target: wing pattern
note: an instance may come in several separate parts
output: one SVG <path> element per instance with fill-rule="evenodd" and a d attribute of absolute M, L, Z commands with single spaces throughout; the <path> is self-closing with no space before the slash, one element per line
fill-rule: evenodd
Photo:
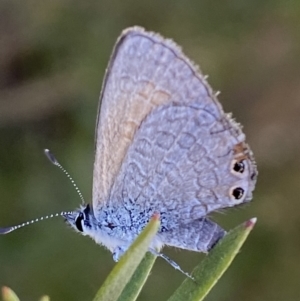
<path fill-rule="evenodd" d="M 209 86 L 198 70 L 183 54 L 176 44 L 156 34 L 146 32 L 139 28 L 131 28 L 123 33 L 116 45 L 107 71 L 101 94 L 96 130 L 96 141 L 93 192 L 93 205 L 95 212 L 109 202 L 122 202 L 122 198 L 128 198 L 142 205 L 155 206 L 158 202 L 175 215 L 181 215 L 188 222 L 200 218 L 210 212 L 222 208 L 232 206 L 251 199 L 256 177 L 256 170 L 251 151 L 245 143 L 245 136 L 238 125 L 225 114 Z M 232 192 L 235 187 L 241 187 L 245 192 L 240 199 L 232 198 Z M 234 171 L 234 163 L 243 161 L 244 173 Z"/>

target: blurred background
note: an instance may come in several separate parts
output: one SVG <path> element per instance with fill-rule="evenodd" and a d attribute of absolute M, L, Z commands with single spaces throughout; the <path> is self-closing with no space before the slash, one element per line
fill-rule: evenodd
<path fill-rule="evenodd" d="M 79 206 L 80 200 L 74 189 L 65 176 L 47 160 L 43 153 L 43 148 L 50 148 L 74 178 L 88 202 L 91 197 L 94 138 L 94 128 L 99 94 L 104 73 L 114 44 L 121 31 L 128 26 L 139 25 L 173 39 L 183 47 L 185 53 L 200 66 L 213 88 L 222 92 L 219 98 L 226 112 L 232 112 L 237 121 L 241 122 L 257 161 L 259 176 L 253 202 L 248 206 L 213 216 L 227 230 L 254 216 L 258 217 L 258 223 L 237 258 L 206 300 L 222 301 L 229 300 L 300 300 L 300 199 L 299 195 L 300 177 L 300 1 L 237 0 L 227 1 L 192 0 L 140 1 L 92 0 L 88 1 L 44 0 L 11 1 L 1 0 L 0 5 L 0 194 L 1 198 L 0 223 L 3 227 L 62 210 L 71 210 Z M 91 300 L 114 265 L 111 254 L 88 238 L 80 236 L 66 226 L 62 219 L 56 218 L 20 230 L 0 238 L 0 285 L 11 286 L 24 301 L 35 300 L 45 293 L 53 300 Z M 164 262 L 158 259 L 139 300 L 165 300 L 185 278 Z M 201 254 L 165 248 L 165 252 L 189 272 L 203 258 Z"/>

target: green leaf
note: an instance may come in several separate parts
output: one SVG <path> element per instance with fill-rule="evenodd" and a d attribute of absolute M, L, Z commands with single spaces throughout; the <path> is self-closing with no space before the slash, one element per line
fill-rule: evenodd
<path fill-rule="evenodd" d="M 42 296 L 39 301 L 50 301 L 50 300 L 49 296 L 45 296 L 47 295 L 43 296 Z"/>
<path fill-rule="evenodd" d="M 159 215 L 155 215 L 149 223 L 138 237 L 126 252 L 115 266 L 107 278 L 94 299 L 94 301 L 116 301 L 119 297 L 127 284 L 128 284 L 141 261 L 148 250 L 151 243 L 158 230 L 160 224 L 159 221 Z"/>
<path fill-rule="evenodd" d="M 126 286 L 121 295 L 118 299 L 118 301 L 135 301 L 138 296 L 148 277 L 151 270 L 156 259 L 156 256 L 149 252 L 147 252 L 141 263 L 139 265 L 132 277 L 130 281 Z"/>
<path fill-rule="evenodd" d="M 9 288 L 4 286 L 3 288 L 2 286 L 2 295 L 3 301 L 20 301 L 16 294 Z"/>
<path fill-rule="evenodd" d="M 213 248 L 205 259 L 196 267 L 191 275 L 195 278 L 195 282 L 187 278 L 169 299 L 168 301 L 177 301 L 181 300 L 188 301 L 199 301 L 203 299 L 217 282 L 230 265 L 256 223 L 256 218 L 253 218 L 232 230 Z"/>

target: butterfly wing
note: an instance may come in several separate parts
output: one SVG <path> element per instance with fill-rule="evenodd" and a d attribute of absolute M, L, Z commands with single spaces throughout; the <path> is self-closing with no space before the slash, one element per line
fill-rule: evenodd
<path fill-rule="evenodd" d="M 157 35 L 136 27 L 124 32 L 117 43 L 109 65 L 100 99 L 101 103 L 98 116 L 96 131 L 96 153 L 94 169 L 93 206 L 96 212 L 107 202 L 121 202 L 124 197 L 141 205 L 154 206 L 159 203 L 162 209 L 184 217 L 187 223 L 220 208 L 229 207 L 251 199 L 256 177 L 256 171 L 251 152 L 245 142 L 245 137 L 238 125 L 225 114 L 211 89 L 197 69 L 184 55 L 176 44 Z M 238 171 L 240 166 L 243 171 Z"/>

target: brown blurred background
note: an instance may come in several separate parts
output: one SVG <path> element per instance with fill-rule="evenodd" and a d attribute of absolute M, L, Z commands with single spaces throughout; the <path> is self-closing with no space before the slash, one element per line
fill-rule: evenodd
<path fill-rule="evenodd" d="M 300 294 L 300 167 L 300 1 L 263 0 L 203 1 L 199 0 L 105 1 L 34 0 L 20 1 L 0 1 L 0 196 L 1 201 L 0 224 L 6 226 L 57 211 L 75 209 L 81 202 L 72 186 L 61 172 L 49 163 L 43 154 L 44 147 L 51 149 L 77 182 L 87 200 L 91 198 L 94 129 L 98 97 L 104 72 L 114 43 L 123 28 L 134 25 L 140 25 L 175 40 L 209 77 L 209 81 L 213 88 L 222 92 L 219 98 L 227 112 L 233 112 L 235 118 L 242 123 L 258 163 L 259 177 L 253 203 L 241 209 L 228 210 L 225 215 L 216 214 L 215 219 L 228 229 L 254 216 L 258 217 L 258 223 L 234 263 L 210 294 L 207 300 L 265 300 L 300 300 Z M 114 265 L 111 254 L 90 240 L 70 231 L 59 218 L 34 225 L 0 238 L 0 284 L 12 287 L 24 301 L 35 300 L 43 294 L 49 294 L 52 300 L 91 300 L 98 288 Z M 139 300 L 166 300 L 185 277 L 158 259 L 148 282 Z M 165 248 L 166 253 L 189 272 L 204 255 Z"/>

